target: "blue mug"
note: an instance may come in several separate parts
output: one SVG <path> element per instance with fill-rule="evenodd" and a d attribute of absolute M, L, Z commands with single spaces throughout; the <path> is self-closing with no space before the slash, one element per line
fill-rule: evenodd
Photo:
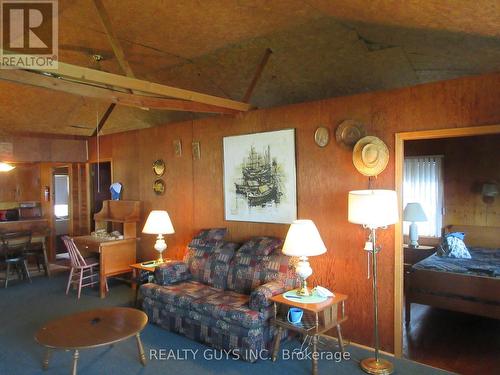
<path fill-rule="evenodd" d="M 303 315 L 303 310 L 299 308 L 290 308 L 288 312 L 287 317 L 288 321 L 293 324 L 297 324 L 300 323 Z"/>

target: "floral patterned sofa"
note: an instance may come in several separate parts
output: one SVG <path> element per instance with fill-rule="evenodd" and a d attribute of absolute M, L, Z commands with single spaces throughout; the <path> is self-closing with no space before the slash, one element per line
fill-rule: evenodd
<path fill-rule="evenodd" d="M 186 336 L 219 349 L 230 351 L 239 358 L 253 362 L 269 350 L 274 336 L 274 328 L 270 323 L 270 319 L 273 315 L 273 308 L 269 297 L 297 287 L 298 281 L 291 258 L 281 253 L 282 240 L 270 237 L 255 237 L 241 246 L 235 243 L 223 241 L 226 229 L 212 229 L 200 232 L 188 246 L 188 251 L 183 261 L 174 261 L 158 267 L 155 272 L 155 282 L 142 285 L 140 289 L 143 310 L 147 313 L 150 321 L 166 329 Z"/>

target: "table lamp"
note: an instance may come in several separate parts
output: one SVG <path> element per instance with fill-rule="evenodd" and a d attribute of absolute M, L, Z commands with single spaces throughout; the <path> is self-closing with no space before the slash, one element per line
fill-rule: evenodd
<path fill-rule="evenodd" d="M 157 239 L 154 247 L 159 253 L 158 263 L 163 263 L 162 252 L 168 247 L 162 234 L 171 234 L 175 233 L 174 229 L 167 211 L 161 210 L 152 210 L 149 215 L 143 228 L 142 232 L 148 234 L 157 234 Z"/>
<path fill-rule="evenodd" d="M 404 210 L 403 216 L 403 220 L 406 221 L 411 222 L 409 229 L 410 246 L 415 247 L 415 248 L 419 246 L 418 241 L 418 227 L 416 222 L 423 222 L 427 221 L 426 215 L 422 207 L 418 202 L 412 202 L 407 204 Z"/>
<path fill-rule="evenodd" d="M 309 296 L 311 293 L 307 287 L 306 279 L 312 274 L 312 269 L 308 261 L 308 256 L 314 256 L 322 254 L 326 252 L 326 248 L 316 227 L 312 220 L 295 220 L 291 225 L 288 231 L 283 247 L 282 251 L 285 255 L 298 257 L 301 259 L 296 266 L 296 272 L 300 279 L 301 283 L 300 289 L 296 292 L 299 295 Z"/>
<path fill-rule="evenodd" d="M 349 192 L 348 199 L 348 222 L 362 225 L 370 230 L 369 242 L 365 248 L 369 249 L 372 255 L 372 267 L 373 279 L 372 283 L 373 291 L 374 319 L 375 357 L 363 359 L 360 363 L 362 370 L 370 374 L 391 374 L 394 370 L 393 364 L 385 359 L 379 357 L 378 309 L 377 282 L 377 261 L 376 254 L 382 249 L 376 245 L 376 230 L 379 228 L 385 228 L 389 225 L 398 222 L 398 208 L 396 192 L 391 190 L 360 190 Z"/>

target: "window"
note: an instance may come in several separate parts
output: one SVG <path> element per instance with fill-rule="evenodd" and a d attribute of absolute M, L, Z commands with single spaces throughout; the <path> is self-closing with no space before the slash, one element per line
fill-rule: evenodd
<path fill-rule="evenodd" d="M 441 237 L 443 209 L 443 189 L 442 166 L 443 156 L 419 156 L 417 157 L 406 157 L 404 161 L 403 209 L 408 202 L 416 202 L 420 203 L 427 217 L 428 221 L 418 223 L 418 229 L 419 235 L 433 237 Z M 404 222 L 403 227 L 403 233 L 408 235 L 410 222 Z"/>
<path fill-rule="evenodd" d="M 69 199 L 69 179 L 68 175 L 54 175 L 54 190 L 55 198 L 54 211 L 54 215 L 58 218 L 67 218 L 69 215 L 69 207 L 68 203 Z"/>

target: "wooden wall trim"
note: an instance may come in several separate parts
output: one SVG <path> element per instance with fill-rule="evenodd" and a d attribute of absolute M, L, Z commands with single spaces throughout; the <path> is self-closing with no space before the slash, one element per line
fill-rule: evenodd
<path fill-rule="evenodd" d="M 404 151 L 404 141 L 460 137 L 487 135 L 496 134 L 500 133 L 500 124 L 494 124 L 490 125 L 466 127 L 408 132 L 395 133 L 395 185 L 398 198 L 398 205 L 401 219 L 403 210 L 402 204 Z M 402 330 L 403 314 L 403 291 L 404 285 L 403 262 L 403 247 L 402 220 L 395 225 L 395 239 L 394 243 L 395 249 L 394 292 L 394 353 L 396 357 L 402 357 L 403 351 L 403 334 Z"/>

